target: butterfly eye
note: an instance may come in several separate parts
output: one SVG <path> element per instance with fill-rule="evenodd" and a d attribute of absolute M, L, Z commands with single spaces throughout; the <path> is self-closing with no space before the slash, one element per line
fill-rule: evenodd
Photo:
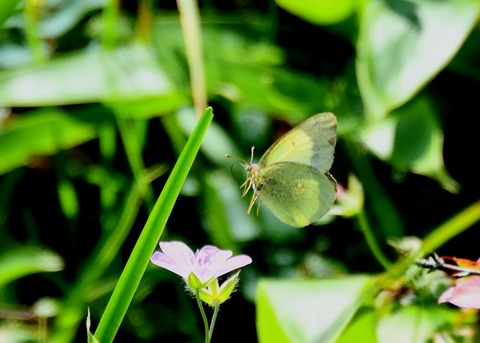
<path fill-rule="evenodd" d="M 260 169 L 257 164 L 247 164 L 246 167 L 246 171 L 250 174 L 254 176 L 258 173 Z"/>

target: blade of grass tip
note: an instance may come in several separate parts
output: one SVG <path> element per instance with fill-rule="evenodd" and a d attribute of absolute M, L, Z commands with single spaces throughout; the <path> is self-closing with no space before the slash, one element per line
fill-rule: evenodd
<path fill-rule="evenodd" d="M 149 217 L 131 254 L 109 301 L 94 336 L 102 343 L 112 342 L 144 273 L 150 258 L 160 238 L 172 209 L 200 147 L 204 135 L 213 117 L 213 112 L 210 107 L 205 110 L 192 134 L 188 140 L 173 169 Z"/>

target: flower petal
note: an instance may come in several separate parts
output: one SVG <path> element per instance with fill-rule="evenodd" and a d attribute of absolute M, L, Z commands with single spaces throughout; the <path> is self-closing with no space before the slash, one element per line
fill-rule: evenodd
<path fill-rule="evenodd" d="M 460 280 L 459 280 L 457 284 L 449 288 L 442 294 L 438 300 L 438 303 L 448 302 L 459 307 L 464 308 L 480 308 L 480 276 L 473 276 Z"/>
<path fill-rule="evenodd" d="M 252 258 L 247 255 L 239 255 L 232 257 L 227 260 L 220 266 L 216 269 L 216 276 L 218 277 L 236 269 L 242 268 L 242 267 L 251 263 L 252 263 Z"/>
<path fill-rule="evenodd" d="M 193 259 L 194 255 L 192 250 L 184 243 L 179 241 L 172 241 L 170 242 L 160 242 L 159 244 L 162 251 L 167 255 L 175 259 L 180 263 L 189 264 L 189 265 L 193 263 Z"/>
<path fill-rule="evenodd" d="M 189 271 L 188 273 L 188 269 L 183 266 L 178 265 L 175 260 L 165 254 L 161 252 L 156 252 L 152 255 L 151 260 L 151 262 L 160 267 L 168 270 L 184 278 L 188 277 Z"/>
<path fill-rule="evenodd" d="M 212 256 L 211 260 L 211 264 L 216 265 L 222 264 L 223 263 L 233 256 L 233 255 L 232 251 L 228 250 L 220 250 L 220 249 Z"/>
<path fill-rule="evenodd" d="M 223 262 L 234 254 L 229 250 L 222 250 L 214 246 L 207 245 L 195 253 L 195 258 L 196 262 L 200 265 L 215 264 Z"/>
<path fill-rule="evenodd" d="M 193 251 L 183 242 L 173 241 L 171 242 L 160 242 L 160 246 L 163 252 L 155 252 L 151 258 L 151 262 L 180 276 L 185 280 L 193 269 L 194 257 Z"/>

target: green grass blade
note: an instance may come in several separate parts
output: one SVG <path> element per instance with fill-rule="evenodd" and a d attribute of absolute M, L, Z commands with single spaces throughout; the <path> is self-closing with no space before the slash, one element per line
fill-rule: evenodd
<path fill-rule="evenodd" d="M 55 321 L 50 342 L 55 343 L 72 342 L 79 323 L 85 318 L 85 306 L 87 294 L 91 289 L 93 284 L 98 283 L 108 265 L 114 260 L 131 229 L 139 210 L 143 195 L 134 183 L 128 193 L 122 206 L 121 215 L 113 229 L 108 231 L 104 230 L 102 237 L 100 238 L 94 251 L 85 264 L 86 267 L 83 269 L 76 282 L 70 286 L 62 304 L 64 309 L 59 317 Z"/>
<path fill-rule="evenodd" d="M 169 216 L 199 149 L 204 135 L 213 117 L 213 112 L 211 108 L 207 108 L 204 112 L 181 154 L 166 183 L 164 188 L 153 209 L 135 246 L 101 319 L 98 327 L 95 333 L 96 338 L 103 343 L 112 342 L 138 286 L 152 254 L 161 236 Z"/>
<path fill-rule="evenodd" d="M 480 199 L 439 226 L 428 235 L 424 240 L 422 251 L 425 254 L 433 252 L 454 237 L 460 234 L 475 223 L 480 220 Z"/>

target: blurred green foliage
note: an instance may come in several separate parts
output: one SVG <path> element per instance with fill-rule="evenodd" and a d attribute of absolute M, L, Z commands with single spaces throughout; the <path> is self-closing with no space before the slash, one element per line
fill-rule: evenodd
<path fill-rule="evenodd" d="M 239 291 L 222 308 L 212 341 L 229 341 L 254 342 L 347 342 L 416 342 L 444 341 L 471 342 L 478 338 L 476 312 L 460 313 L 456 308 L 436 304 L 436 298 L 449 281 L 438 272 L 426 275 L 411 263 L 413 257 L 434 251 L 476 260 L 480 211 L 477 160 L 478 135 L 475 123 L 480 79 L 479 30 L 480 3 L 476 0 L 428 0 L 256 1 L 230 2 L 210 0 L 199 4 L 202 55 L 190 55 L 193 33 L 184 27 L 174 2 L 87 0 L 2 0 L 0 10 L 0 342 L 86 342 L 87 307 L 93 333 L 98 325 L 114 288 L 175 163 L 197 123 L 194 107 L 198 90 L 205 86 L 207 99 L 215 115 L 170 216 L 161 240 L 182 240 L 195 249 L 207 244 L 251 255 L 255 263 L 242 270 Z M 247 215 L 248 199 L 242 199 L 239 187 L 245 177 L 241 166 L 223 156 L 227 154 L 248 160 L 252 144 L 259 157 L 280 134 L 317 112 L 334 112 L 338 119 L 338 143 L 332 173 L 346 192 L 330 215 L 311 227 L 297 230 L 281 223 L 262 206 L 259 215 Z M 134 295 L 115 342 L 202 342 L 202 326 L 193 300 L 185 296 L 180 279 L 149 265 L 138 286 L 130 285 Z M 404 239 L 410 235 L 426 239 L 405 258 L 386 243 L 388 239 Z M 191 83 L 192 58 L 205 72 L 205 84 Z"/>

